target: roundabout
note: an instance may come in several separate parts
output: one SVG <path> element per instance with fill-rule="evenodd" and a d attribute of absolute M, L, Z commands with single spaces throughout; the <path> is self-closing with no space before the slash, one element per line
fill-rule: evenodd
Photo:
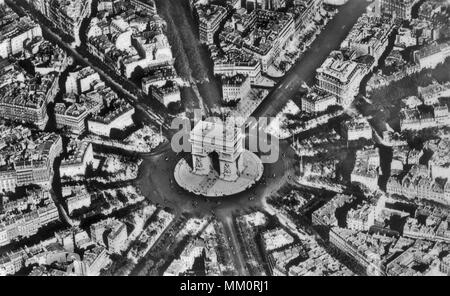
<path fill-rule="evenodd" d="M 181 159 L 177 164 L 174 171 L 174 176 L 175 180 L 180 187 L 193 194 L 206 197 L 220 197 L 236 195 L 249 189 L 255 185 L 262 177 L 264 169 L 262 162 L 255 154 L 247 150 L 244 150 L 241 156 L 243 159 L 243 169 L 238 175 L 237 179 L 230 181 L 221 179 L 219 174 L 215 169 L 210 169 L 207 175 L 200 175 L 195 173 L 194 171 L 185 159 Z"/>
<path fill-rule="evenodd" d="M 174 177 L 179 186 L 185 190 L 198 196 L 211 197 L 217 197 L 232 196 L 245 191 L 253 186 L 261 179 L 264 169 L 262 162 L 255 154 L 244 148 L 244 142 L 245 138 L 242 132 L 242 128 L 238 127 L 235 122 L 229 123 L 224 123 L 220 121 L 199 121 L 190 134 L 189 141 L 191 146 L 192 166 L 184 159 L 179 161 L 176 166 L 174 172 Z"/>
<path fill-rule="evenodd" d="M 192 154 L 205 155 L 205 168 L 213 166 L 218 173 L 217 155 L 209 149 L 204 153 L 197 153 L 195 149 L 190 153 L 179 153 L 174 151 L 169 142 L 159 147 L 152 152 L 142 155 L 144 160 L 140 167 L 136 184 L 142 194 L 151 202 L 172 209 L 179 215 L 186 213 L 199 217 L 204 217 L 213 214 L 223 218 L 228 217 L 244 209 L 264 207 L 265 199 L 273 194 L 288 182 L 288 175 L 293 173 L 296 162 L 295 151 L 291 149 L 288 141 L 281 141 L 279 147 L 275 148 L 280 156 L 276 162 L 264 164 L 264 171 L 260 179 L 256 178 L 254 184 L 241 192 L 225 198 L 202 196 L 195 194 L 180 186 L 175 176 L 176 167 L 181 165 L 183 161 L 187 163 L 188 171 L 195 166 L 191 165 L 196 161 Z M 243 147 L 243 151 L 248 150 Z"/>
<path fill-rule="evenodd" d="M 276 163 L 264 164 L 264 172 L 260 180 L 255 183 L 251 188 L 234 195 L 224 198 L 200 196 L 190 192 L 178 185 L 174 172 L 176 167 L 183 159 L 189 163 L 189 155 L 179 155 L 170 148 L 165 146 L 153 153 L 144 156 L 144 160 L 140 166 L 138 178 L 136 184 L 142 194 L 152 203 L 171 208 L 178 214 L 189 213 L 197 217 L 204 217 L 210 215 L 213 211 L 217 216 L 224 217 L 229 217 L 234 213 L 243 209 L 256 208 L 262 208 L 265 198 L 272 195 L 288 182 L 288 175 L 293 172 L 293 168 L 295 163 L 295 152 L 289 148 L 289 143 L 282 141 L 280 146 L 280 150 L 287 151 L 286 157 L 280 157 Z"/>

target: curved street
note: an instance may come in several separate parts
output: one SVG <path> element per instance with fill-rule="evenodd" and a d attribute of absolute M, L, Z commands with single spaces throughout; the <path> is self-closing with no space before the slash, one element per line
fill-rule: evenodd
<path fill-rule="evenodd" d="M 261 205 L 261 199 L 273 193 L 287 181 L 287 175 L 294 167 L 296 163 L 294 151 L 290 147 L 288 141 L 281 141 L 279 151 L 286 152 L 286 156 L 279 159 L 275 164 L 265 165 L 265 179 L 252 189 L 239 195 L 218 201 L 205 200 L 200 199 L 199 205 L 193 206 L 194 200 L 198 202 L 199 198 L 191 196 L 176 185 L 173 180 L 173 169 L 180 158 L 171 149 L 157 152 L 152 156 L 146 157 L 141 167 L 139 182 L 142 192 L 157 203 L 171 205 L 177 210 L 193 212 L 199 215 L 209 213 L 213 210 L 217 210 L 218 214 L 223 213 L 231 213 L 237 210 Z M 352 27 L 369 3 L 367 1 L 353 0 L 342 6 L 334 19 L 330 21 L 308 51 L 274 89 L 254 113 L 255 117 L 268 116 L 274 116 L 298 90 L 304 82 L 311 80 L 315 73 L 315 69 L 320 66 L 332 50 L 337 49 Z M 253 196 L 258 197 L 252 201 L 248 199 Z"/>
<path fill-rule="evenodd" d="M 178 215 L 184 212 L 188 212 L 200 217 L 211 214 L 216 216 L 223 224 L 227 233 L 233 238 L 230 243 L 235 250 L 239 250 L 236 230 L 230 219 L 233 215 L 249 209 L 263 209 L 266 198 L 270 197 L 286 184 L 293 175 L 296 164 L 295 152 L 291 149 L 289 141 L 281 141 L 279 149 L 280 160 L 273 164 L 266 164 L 263 179 L 254 188 L 238 195 L 222 199 L 200 198 L 186 192 L 178 186 L 174 180 L 173 173 L 174 167 L 181 157 L 176 154 L 165 146 L 160 147 L 152 154 L 147 154 L 141 166 L 137 184 L 143 194 L 149 199 L 154 202 L 174 209 Z M 330 52 L 338 48 L 369 3 L 361 0 L 352 0 L 340 8 L 339 12 L 328 24 L 309 49 L 298 62 L 279 83 L 253 114 L 254 117 L 273 117 L 283 108 L 287 101 L 295 95 L 304 83 L 312 81 L 316 70 L 328 56 Z M 239 251 L 234 256 L 235 265 L 240 274 L 246 274 L 245 260 Z M 203 102 L 208 106 L 212 102 Z"/>
<path fill-rule="evenodd" d="M 139 176 L 135 183 L 143 195 L 156 204 L 172 208 L 177 215 L 187 212 L 199 217 L 215 215 L 223 224 L 227 233 L 232 237 L 231 243 L 234 250 L 240 249 L 237 236 L 231 217 L 249 209 L 264 209 L 265 200 L 281 189 L 295 173 L 296 157 L 295 152 L 290 147 L 289 141 L 281 141 L 278 148 L 280 157 L 277 162 L 265 165 L 264 177 L 251 190 L 228 198 L 200 198 L 187 193 L 174 182 L 173 171 L 176 164 L 182 156 L 178 155 L 170 149 L 170 144 L 166 143 L 157 148 L 154 152 L 141 155 L 144 160 L 139 170 Z M 327 25 L 303 56 L 279 82 L 253 114 L 254 117 L 274 117 L 284 106 L 289 99 L 292 99 L 305 82 L 310 83 L 313 80 L 316 70 L 332 51 L 339 48 L 340 44 L 356 22 L 369 3 L 363 0 L 352 0 L 340 8 L 338 14 Z M 148 120 L 162 125 L 170 136 L 167 123 L 163 123 L 163 119 L 159 114 L 152 112 L 148 106 L 139 102 L 139 92 L 132 94 L 122 80 L 103 70 L 96 62 L 85 56 L 83 50 L 76 50 L 61 39 L 57 33 L 43 26 L 45 37 L 60 45 L 81 63 L 90 66 L 100 73 L 109 84 L 135 102 L 136 107 L 141 108 Z M 214 89 L 214 83 L 199 84 L 198 94 L 203 100 L 202 104 L 210 108 L 216 105 L 218 97 Z M 239 274 L 246 274 L 245 260 L 240 252 L 236 252 L 234 260 Z M 183 39 L 183 46 L 198 50 L 198 40 L 189 36 L 193 36 L 191 27 L 190 35 L 187 36 L 192 41 L 185 40 L 186 36 L 178 36 Z M 182 23 L 191 25 L 194 24 L 192 14 L 183 13 Z M 188 63 L 194 63 L 193 57 L 189 57 Z M 196 56 L 201 51 L 190 53 Z M 193 42 L 189 46 L 184 44 L 185 42 Z M 39 23 L 43 21 L 38 18 Z M 208 74 L 212 72 L 209 68 Z"/>

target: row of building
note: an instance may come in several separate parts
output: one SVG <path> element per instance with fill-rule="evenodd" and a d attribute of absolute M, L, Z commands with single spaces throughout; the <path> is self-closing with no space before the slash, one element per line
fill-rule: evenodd
<path fill-rule="evenodd" d="M 62 143 L 62 139 L 59 135 L 53 134 L 45 134 L 34 140 L 32 139 L 22 139 L 18 141 L 13 141 L 7 144 L 1 151 L 4 164 L 0 170 L 0 191 L 5 192 L 15 192 L 16 187 L 25 186 L 31 184 L 36 184 L 49 189 L 53 176 L 53 169 L 55 158 L 59 156 L 63 150 Z"/>
<path fill-rule="evenodd" d="M 13 55 L 22 54 L 26 46 L 34 40 L 34 39 L 42 37 L 42 31 L 39 25 L 26 16 L 20 17 L 10 8 L 4 3 L 0 3 L 0 58 L 6 58 Z"/>
<path fill-rule="evenodd" d="M 90 16 L 91 10 L 92 0 L 76 0 L 72 1 L 60 0 L 25 0 L 31 5 L 67 35 L 73 37 L 78 44 L 80 41 L 80 29 L 84 19 Z"/>
<path fill-rule="evenodd" d="M 386 190 L 388 194 L 404 196 L 411 199 L 423 199 L 433 201 L 442 204 L 450 205 L 450 184 L 448 181 L 448 168 L 443 168 L 446 174 L 444 177 L 441 175 L 433 175 L 432 171 L 426 165 L 414 165 L 407 171 L 391 176 L 388 181 Z M 440 166 L 437 170 L 435 165 L 429 165 L 434 168 L 434 171 L 439 170 Z"/>
<path fill-rule="evenodd" d="M 450 123 L 450 115 L 448 106 L 445 104 L 436 104 L 436 105 L 427 107 L 423 106 L 418 106 L 411 108 L 402 108 L 402 109 L 399 115 L 400 119 L 400 126 L 402 131 L 407 130 L 419 130 L 427 128 L 446 126 Z"/>
<path fill-rule="evenodd" d="M 98 276 L 102 270 L 106 268 L 111 262 L 110 256 L 111 252 L 104 246 L 95 243 L 89 236 L 87 232 L 77 227 L 71 228 L 59 231 L 51 238 L 31 247 L 24 247 L 14 251 L 4 254 L 0 259 L 0 275 L 13 275 L 21 271 L 25 268 L 31 269 L 28 276 Z"/>
<path fill-rule="evenodd" d="M 109 137 L 113 129 L 123 130 L 133 125 L 134 123 L 132 118 L 135 112 L 134 107 L 129 104 L 123 99 L 118 97 L 117 93 L 110 88 L 105 86 L 104 82 L 100 80 L 98 73 L 93 70 L 89 67 L 84 68 L 79 68 L 72 72 L 70 72 L 66 81 L 66 93 L 63 97 L 64 102 L 55 104 L 55 109 L 54 109 L 57 128 L 78 136 L 83 134 L 88 131 L 96 135 Z"/>
<path fill-rule="evenodd" d="M 58 210 L 48 190 L 39 188 L 39 189 L 28 190 L 23 198 L 11 199 L 7 196 L 2 196 L 2 208 L 0 212 L 0 246 L 6 245 L 16 239 L 29 237 L 36 234 L 43 227 L 51 223 L 59 220 Z"/>
<path fill-rule="evenodd" d="M 427 86 L 423 87 L 419 87 L 418 90 L 419 96 L 423 103 L 427 105 L 434 105 L 439 104 L 439 99 L 442 98 L 446 97 L 450 97 L 450 82 L 439 84 L 438 82 L 434 81 L 433 83 Z"/>
<path fill-rule="evenodd" d="M 0 275 L 13 275 L 20 271 L 26 267 L 34 267 L 29 275 L 34 276 L 50 275 L 53 276 L 69 275 L 88 276 L 95 276 L 100 274 L 101 270 L 108 266 L 111 262 L 110 255 L 115 253 L 119 254 L 126 248 L 128 236 L 126 225 L 121 221 L 114 219 L 106 219 L 94 224 L 90 228 L 90 237 L 86 231 L 74 227 L 56 232 L 54 237 L 40 243 L 31 247 L 26 247 L 4 254 L 0 258 Z"/>
<path fill-rule="evenodd" d="M 412 150 L 400 147 L 394 150 L 393 157 L 393 163 L 390 177 L 387 184 L 387 194 L 404 196 L 410 199 L 417 199 L 430 200 L 442 204 L 449 204 L 450 198 L 449 192 L 450 188 L 448 181 L 450 174 L 450 161 L 448 149 L 450 143 L 447 138 L 426 141 L 421 150 Z M 394 162 L 400 164 L 394 166 Z"/>
<path fill-rule="evenodd" d="M 295 26 L 293 18 L 290 14 L 272 11 L 262 10 L 255 10 L 249 14 L 243 11 L 239 11 L 233 14 L 232 18 L 225 26 L 223 31 L 218 35 L 221 42 L 251 54 L 261 63 L 261 70 L 266 73 L 284 46 L 293 36 L 295 32 Z"/>
<path fill-rule="evenodd" d="M 360 184 L 372 190 L 376 190 L 378 187 L 378 179 L 380 171 L 380 156 L 378 148 L 370 148 L 366 149 L 357 151 L 355 165 L 350 177 L 351 177 L 351 182 L 354 183 Z"/>
<path fill-rule="evenodd" d="M 53 101 L 59 90 L 58 80 L 59 74 L 54 72 L 44 75 L 37 74 L 33 76 L 28 74 L 22 69 L 13 65 L 3 70 L 1 74 L 4 81 L 10 81 L 6 83 L 0 88 L 0 115 L 4 118 L 12 121 L 21 122 L 34 125 L 42 130 L 46 127 L 48 120 L 47 105 Z"/>
<path fill-rule="evenodd" d="M 181 96 L 179 86 L 181 82 L 173 66 L 174 60 L 171 48 L 166 35 L 164 34 L 165 22 L 156 14 L 156 10 L 145 6 L 154 7 L 154 3 L 143 3 L 139 1 L 116 1 L 111 7 L 103 6 L 98 16 L 92 19 L 87 32 L 88 48 L 90 52 L 119 74 L 127 78 L 139 79 L 144 92 L 167 107 L 171 103 L 180 102 Z"/>

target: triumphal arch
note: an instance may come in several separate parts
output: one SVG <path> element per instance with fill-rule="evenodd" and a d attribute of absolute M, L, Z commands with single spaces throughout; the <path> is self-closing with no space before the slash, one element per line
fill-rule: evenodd
<path fill-rule="evenodd" d="M 234 122 L 230 123 L 220 121 L 216 122 L 204 121 L 199 121 L 190 134 L 190 141 L 192 148 L 193 174 L 207 176 L 214 170 L 216 170 L 221 180 L 228 181 L 234 181 L 238 179 L 245 168 L 243 159 L 244 145 L 244 136 L 241 128 L 237 127 Z"/>
<path fill-rule="evenodd" d="M 180 187 L 196 195 L 210 197 L 221 197 L 234 195 L 242 192 L 252 187 L 261 179 L 264 169 L 262 162 L 257 155 L 250 151 L 245 149 L 244 142 L 245 137 L 242 128 L 235 124 L 232 120 L 224 122 L 217 120 L 211 120 L 207 121 L 199 121 L 189 135 L 189 143 L 191 147 L 192 159 L 191 165 L 188 160 L 184 158 L 180 159 L 174 170 L 174 176 L 177 183 Z"/>

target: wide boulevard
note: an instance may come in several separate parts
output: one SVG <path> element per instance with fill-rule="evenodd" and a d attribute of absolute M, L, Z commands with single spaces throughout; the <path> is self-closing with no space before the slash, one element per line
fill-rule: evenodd
<path fill-rule="evenodd" d="M 294 95 L 305 81 L 311 80 L 315 73 L 315 69 L 321 65 L 331 51 L 337 49 L 359 17 L 364 12 L 369 2 L 361 0 L 352 0 L 340 8 L 338 14 L 329 23 L 307 52 L 269 95 L 255 113 L 256 117 L 265 116 L 273 116 L 284 106 L 285 102 Z M 144 161 L 141 175 L 143 187 L 148 187 L 143 191 L 152 192 L 151 196 L 157 197 L 157 202 L 165 201 L 170 204 L 172 198 L 179 195 L 177 191 L 181 190 L 170 181 L 173 177 L 173 169 L 176 163 L 177 155 L 170 150 L 166 144 L 160 152 L 156 151 Z M 274 164 L 266 164 L 265 170 L 266 179 L 273 180 L 266 183 L 262 183 L 257 186 L 267 188 L 271 184 L 279 183 L 272 181 L 285 179 L 288 172 L 291 172 L 295 162 L 293 153 L 287 153 L 284 158 L 281 153 L 289 151 L 289 146 L 282 141 L 280 149 L 280 160 Z M 236 203 L 235 198 L 233 203 L 222 201 L 219 207 L 216 203 L 207 202 L 203 203 L 194 197 L 190 198 L 188 193 L 181 194 L 186 198 L 186 202 L 191 203 L 197 200 L 196 212 L 209 213 L 212 208 L 223 209 Z M 239 202 L 239 207 L 243 209 L 243 203 L 252 206 L 256 204 L 247 200 L 259 190 L 255 189 L 239 196 L 244 200 Z M 186 205 L 175 198 L 174 207 L 180 210 L 186 209 Z M 148 188 L 153 181 L 156 186 L 152 190 Z M 258 195 L 257 199 L 262 199 L 267 196 Z M 264 192 L 273 192 L 269 189 Z"/>
<path fill-rule="evenodd" d="M 282 141 L 279 148 L 280 154 L 279 161 L 273 164 L 266 164 L 264 178 L 253 189 L 233 197 L 222 199 L 214 199 L 198 198 L 184 191 L 175 184 L 173 176 L 173 170 L 180 157 L 170 150 L 167 144 L 160 150 L 146 157 L 140 169 L 138 184 L 143 194 L 153 201 L 171 208 L 179 213 L 186 212 L 201 216 L 213 213 L 223 222 L 226 230 L 233 239 L 237 236 L 230 220 L 233 213 L 263 206 L 267 197 L 271 196 L 292 178 L 296 161 L 294 152 L 286 141 Z M 328 24 L 305 54 L 263 102 L 254 114 L 255 117 L 268 116 L 273 116 L 281 110 L 287 101 L 295 95 L 304 82 L 311 82 L 317 69 L 324 61 L 331 51 L 337 49 L 358 19 L 362 14 L 369 3 L 364 0 L 352 0 L 339 9 L 338 14 Z M 245 261 L 240 252 L 236 252 L 235 264 L 240 274 L 246 274 Z M 239 249 L 235 238 L 232 242 L 234 249 Z"/>
<path fill-rule="evenodd" d="M 314 79 L 316 69 L 320 67 L 332 50 L 337 50 L 358 19 L 365 11 L 370 2 L 365 0 L 351 0 L 346 4 L 339 8 L 338 14 L 330 21 L 311 46 L 271 92 L 253 114 L 254 117 L 258 118 L 263 116 L 268 117 L 273 117 L 277 115 L 289 100 L 293 98 L 305 82 L 310 86 Z"/>
<path fill-rule="evenodd" d="M 282 141 L 279 148 L 280 157 L 278 162 L 265 165 L 265 175 L 262 181 L 251 190 L 233 197 L 222 199 L 206 199 L 193 196 L 184 191 L 176 185 L 173 179 L 173 169 L 181 156 L 174 153 L 167 144 L 161 147 L 151 154 L 144 155 L 144 161 L 141 166 L 137 185 L 148 199 L 158 204 L 167 206 L 175 210 L 177 214 L 188 212 L 198 216 L 202 216 L 214 213 L 224 224 L 226 231 L 232 239 L 233 249 L 238 249 L 236 232 L 229 217 L 237 211 L 244 211 L 251 208 L 261 208 L 264 204 L 266 198 L 272 195 L 282 187 L 292 177 L 296 161 L 294 152 L 289 147 L 289 143 Z M 327 25 L 317 38 L 310 48 L 274 89 L 253 114 L 257 118 L 274 116 L 281 110 L 288 100 L 294 97 L 304 82 L 311 83 L 317 70 L 332 50 L 338 49 L 340 44 L 369 4 L 366 0 L 351 0 L 345 5 L 339 8 L 339 12 Z M 59 44 L 77 59 L 99 71 L 106 80 L 127 95 L 136 99 L 134 95 L 125 90 L 119 82 L 89 61 L 82 53 L 75 50 L 66 44 L 51 30 L 45 29 L 46 36 Z M 216 105 L 217 98 L 201 86 L 202 98 L 206 106 L 212 106 Z M 236 252 L 235 264 L 240 274 L 246 274 L 245 261 L 240 252 Z M 149 111 L 149 118 L 160 119 Z M 192 20 L 184 22 L 190 24 Z M 172 19 L 175 23 L 177 18 Z"/>

